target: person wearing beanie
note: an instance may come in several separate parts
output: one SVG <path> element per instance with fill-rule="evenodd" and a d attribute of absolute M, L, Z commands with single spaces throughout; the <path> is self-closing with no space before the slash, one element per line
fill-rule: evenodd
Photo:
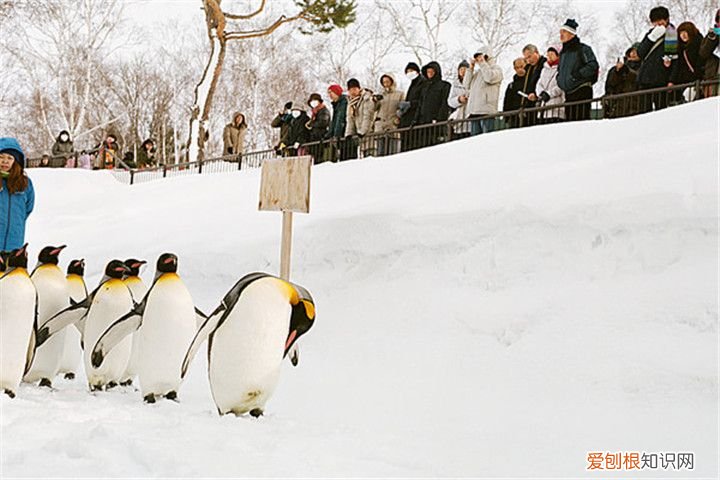
<path fill-rule="evenodd" d="M 631 47 L 627 49 L 623 58 L 618 60 L 615 66 L 609 70 L 606 80 L 605 87 L 605 95 L 608 96 L 634 92 L 638 90 L 637 81 L 637 75 L 641 64 L 636 47 Z M 639 98 L 635 96 L 614 100 L 607 99 L 603 101 L 603 118 L 616 118 L 634 115 L 640 113 L 639 104 L 640 106 Z"/>
<path fill-rule="evenodd" d="M 708 81 L 713 80 L 717 82 L 720 78 L 720 9 L 718 9 L 714 18 L 714 25 L 710 29 L 707 34 L 701 42 L 699 54 L 704 64 L 704 80 Z M 718 84 L 705 86 L 704 95 L 707 98 L 718 95 Z"/>
<path fill-rule="evenodd" d="M 461 122 L 467 118 L 467 113 L 466 108 L 469 96 L 468 91 L 463 85 L 463 81 L 470 66 L 466 59 L 459 63 L 457 71 L 457 78 L 453 81 L 450 95 L 448 100 L 448 104 L 452 112 L 449 117 L 450 120 L 459 122 L 452 127 L 452 133 L 453 139 L 458 139 L 470 136 L 471 131 L 469 122 Z"/>
<path fill-rule="evenodd" d="M 357 158 L 357 151 L 356 147 L 359 146 L 365 151 L 369 149 L 369 144 L 361 139 L 366 135 L 372 133 L 375 107 L 372 92 L 361 87 L 360 83 L 356 78 L 352 78 L 347 82 L 348 100 L 347 112 L 346 116 L 347 122 L 345 134 L 346 137 L 351 137 L 352 146 L 348 146 L 348 158 Z"/>
<path fill-rule="evenodd" d="M 16 138 L 4 137 L 0 139 L 0 212 L 4 212 L 0 216 L 0 252 L 8 252 L 22 247 L 25 243 L 25 229 L 27 220 L 34 207 L 35 196 L 32 182 L 25 172 L 26 158 Z"/>
<path fill-rule="evenodd" d="M 327 134 L 331 120 L 331 115 L 328 109 L 324 103 L 322 97 L 319 93 L 312 93 L 308 100 L 308 105 L 311 109 L 310 119 L 305 126 L 309 131 L 309 142 L 313 143 L 322 141 Z M 315 164 L 320 164 L 323 160 L 323 147 L 319 144 L 309 146 L 308 150 Z"/>
<path fill-rule="evenodd" d="M 290 101 L 285 103 L 283 110 L 279 112 L 271 122 L 271 128 L 280 128 L 280 135 L 277 143 L 274 148 L 278 154 L 282 154 L 283 150 L 287 145 L 287 138 L 291 121 L 292 119 L 291 110 L 294 102 Z"/>
<path fill-rule="evenodd" d="M 405 98 L 404 92 L 398 90 L 394 75 L 390 73 L 385 73 L 380 78 L 380 84 L 382 88 L 382 93 L 372 96 L 375 103 L 375 115 L 373 131 L 378 134 L 387 132 L 398 128 L 400 122 L 400 118 L 398 114 L 399 105 Z M 377 155 L 380 156 L 397 153 L 399 150 L 399 136 L 393 135 L 389 138 L 382 136 L 377 136 Z"/>
<path fill-rule="evenodd" d="M 67 130 L 62 130 L 59 134 L 54 143 L 51 150 L 52 156 L 55 158 L 61 158 L 64 160 L 66 160 L 74 155 L 74 150 L 73 143 Z"/>
<path fill-rule="evenodd" d="M 406 93 L 404 101 L 399 104 L 400 123 L 399 128 L 406 128 L 414 126 L 416 120 L 417 112 L 420 106 L 422 90 L 425 81 L 424 77 L 420 74 L 420 68 L 415 62 L 409 62 L 405 69 L 405 75 L 411 82 Z M 412 150 L 416 148 L 416 139 L 417 135 L 411 131 L 401 132 L 401 149 L 403 152 Z"/>
<path fill-rule="evenodd" d="M 560 53 L 563 47 L 557 46 L 552 46 L 547 49 L 546 55 L 547 60 L 544 64 L 534 94 L 541 106 L 562 105 L 565 101 L 565 93 L 558 85 L 557 81 Z M 564 120 L 565 116 L 565 111 L 563 107 L 559 107 L 543 111 L 539 113 L 539 119 L 542 124 L 555 123 Z"/>
<path fill-rule="evenodd" d="M 325 161 L 331 161 L 344 160 L 346 151 L 344 147 L 345 143 L 342 139 L 344 138 L 347 122 L 346 116 L 347 114 L 347 97 L 343 92 L 343 88 L 337 84 L 333 84 L 328 87 L 327 93 L 330 98 L 333 112 L 329 128 L 325 138 L 331 141 L 323 153 Z"/>
<path fill-rule="evenodd" d="M 649 17 L 653 26 L 646 34 L 637 49 L 638 54 L 642 62 L 638 74 L 638 82 L 639 90 L 645 90 L 668 86 L 677 53 L 677 32 L 671 23 L 668 8 L 659 6 L 651 9 Z M 640 99 L 640 108 L 643 113 L 668 107 L 668 95 L 664 93 L 643 95 Z"/>
<path fill-rule="evenodd" d="M 560 29 L 560 39 L 563 44 L 558 67 L 557 83 L 564 93 L 566 102 L 588 101 L 584 103 L 566 107 L 565 119 L 569 121 L 580 120 L 589 120 L 591 112 L 591 102 L 593 95 L 593 84 L 597 82 L 599 73 L 599 65 L 591 47 L 581 42 L 577 34 L 578 23 L 573 19 L 567 19 Z"/>
<path fill-rule="evenodd" d="M 493 131 L 495 122 L 494 118 L 487 119 L 482 117 L 498 113 L 500 89 L 503 78 L 502 70 L 496 63 L 490 46 L 484 46 L 477 52 L 469 62 L 470 67 L 462 83 L 469 93 L 468 103 L 466 109 L 468 118 L 476 120 L 471 123 L 471 134 L 476 135 Z"/>

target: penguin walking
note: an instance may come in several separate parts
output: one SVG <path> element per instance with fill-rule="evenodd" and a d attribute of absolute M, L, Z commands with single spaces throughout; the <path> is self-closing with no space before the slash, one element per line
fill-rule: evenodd
<path fill-rule="evenodd" d="M 132 310 L 112 324 L 94 346 L 92 356 L 93 367 L 98 367 L 104 363 L 120 342 L 126 340 L 129 335 L 134 335 L 137 347 L 137 373 L 143 398 L 146 403 L 155 403 L 157 397 L 164 397 L 171 400 L 176 400 L 181 380 L 181 368 L 184 357 L 197 331 L 198 316 L 205 317 L 195 307 L 190 293 L 177 273 L 178 261 L 176 254 L 165 253 L 157 260 L 155 280 L 140 303 L 136 304 Z"/>
<path fill-rule="evenodd" d="M 59 373 L 64 375 L 64 379 L 73 380 L 76 376 L 76 372 L 78 372 L 83 354 L 81 344 L 82 340 L 80 332 L 77 328 L 67 328 L 65 334 L 65 344 L 60 363 Z M 71 302 L 82 302 L 88 295 L 87 288 L 84 279 L 85 263 L 84 259 L 77 259 L 71 261 L 68 266 L 66 278 Z"/>
<path fill-rule="evenodd" d="M 0 387 L 9 398 L 14 398 L 24 373 L 29 370 L 34 352 L 34 332 L 37 320 L 37 296 L 35 287 L 27 271 L 27 254 L 26 245 L 11 252 L 7 258 L 7 264 L 4 260 L 1 267 L 4 273 L 0 274 Z"/>
<path fill-rule="evenodd" d="M 123 279 L 132 294 L 134 303 L 138 303 L 142 301 L 147 293 L 148 288 L 140 277 L 140 268 L 148 262 L 131 258 L 124 262 L 130 273 Z M 134 379 L 137 374 L 138 350 L 139 350 L 137 334 L 132 334 L 132 351 L 128 365 L 120 383 L 121 386 L 128 386 L 132 385 Z"/>
<path fill-rule="evenodd" d="M 42 249 L 38 257 L 39 262 L 30 277 L 34 284 L 38 295 L 38 321 L 43 322 L 68 306 L 69 302 L 68 284 L 65 275 L 58 266 L 59 260 L 59 255 L 66 246 L 65 245 L 57 247 L 49 246 Z M 64 351 L 66 334 L 64 330 L 36 350 L 35 359 L 29 372 L 24 376 L 23 381 L 33 383 L 39 380 L 39 386 L 52 388 L 52 381 L 59 371 L 60 363 Z"/>
<path fill-rule="evenodd" d="M 208 373 L 212 394 L 220 416 L 231 412 L 237 416 L 247 413 L 255 417 L 262 416 L 265 404 L 276 387 L 279 378 L 281 363 L 298 339 L 312 327 L 315 319 L 315 306 L 311 295 L 306 289 L 265 273 L 252 273 L 239 280 L 225 296 L 220 305 L 207 319 L 195 337 L 186 355 L 182 368 L 182 377 L 186 375 L 189 364 L 205 339 L 208 339 Z"/>

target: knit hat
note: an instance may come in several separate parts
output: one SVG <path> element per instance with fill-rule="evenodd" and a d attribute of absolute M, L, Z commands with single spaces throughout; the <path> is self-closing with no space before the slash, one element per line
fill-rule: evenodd
<path fill-rule="evenodd" d="M 348 90 L 352 88 L 361 88 L 360 83 L 357 79 L 353 78 L 352 78 L 348 80 L 347 85 Z"/>
<path fill-rule="evenodd" d="M 561 26 L 561 30 L 565 30 L 573 35 L 577 35 L 577 33 L 578 23 L 573 19 L 567 19 L 565 23 Z"/>
<path fill-rule="evenodd" d="M 13 156 L 15 161 L 19 164 L 21 168 L 25 169 L 25 156 L 18 142 L 15 138 L 7 137 L 2 137 L 0 140 L 0 153 L 4 153 Z"/>
<path fill-rule="evenodd" d="M 309 106 L 310 104 L 313 100 L 317 100 L 319 103 L 323 103 L 323 100 L 321 95 L 317 93 L 312 93 L 309 98 L 307 103 L 308 103 Z"/>
<path fill-rule="evenodd" d="M 293 102 L 291 101 L 289 102 L 288 102 L 284 105 L 284 109 L 287 110 L 291 110 L 293 105 Z"/>
<path fill-rule="evenodd" d="M 458 66 L 458 69 L 463 67 L 468 68 L 469 68 L 469 63 L 465 60 L 464 60 L 460 62 Z"/>
<path fill-rule="evenodd" d="M 420 68 L 417 64 L 413 62 L 409 62 L 405 68 L 405 72 L 407 72 L 409 70 L 413 70 L 418 73 L 420 73 Z"/>
<path fill-rule="evenodd" d="M 341 86 L 337 84 L 333 84 L 328 87 L 328 91 L 331 92 L 332 92 L 338 96 L 341 96 L 343 92 L 343 90 Z"/>

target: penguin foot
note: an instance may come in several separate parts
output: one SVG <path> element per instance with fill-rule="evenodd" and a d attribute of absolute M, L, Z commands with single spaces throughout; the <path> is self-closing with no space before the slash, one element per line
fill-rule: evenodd
<path fill-rule="evenodd" d="M 154 394 L 149 394 L 144 397 L 144 402 L 150 404 L 154 404 L 156 401 Z"/>
<path fill-rule="evenodd" d="M 99 385 L 89 385 L 90 391 L 92 392 L 101 391 L 103 390 L 103 386 L 98 384 Z"/>
<path fill-rule="evenodd" d="M 13 391 L 8 389 L 4 389 L 4 393 L 10 398 L 15 398 L 16 395 L 15 394 Z"/>
<path fill-rule="evenodd" d="M 42 378 L 39 383 L 39 386 L 42 387 L 52 388 L 52 383 L 49 379 L 45 378 Z"/>
<path fill-rule="evenodd" d="M 124 382 L 120 382 L 120 386 L 121 386 L 125 387 L 132 386 L 134 380 L 130 379 Z"/>
<path fill-rule="evenodd" d="M 71 372 L 69 372 L 65 374 L 64 377 L 66 380 L 74 380 L 75 378 L 75 373 Z"/>
<path fill-rule="evenodd" d="M 264 413 L 262 409 L 258 408 L 256 408 L 251 410 L 250 411 L 249 413 L 252 417 L 257 418 L 264 415 Z"/>
<path fill-rule="evenodd" d="M 105 385 L 105 389 L 106 391 L 114 388 L 118 386 L 117 382 L 113 381 L 110 382 Z"/>
<path fill-rule="evenodd" d="M 165 396 L 166 399 L 174 401 L 177 401 L 177 392 L 175 391 L 169 391 Z"/>

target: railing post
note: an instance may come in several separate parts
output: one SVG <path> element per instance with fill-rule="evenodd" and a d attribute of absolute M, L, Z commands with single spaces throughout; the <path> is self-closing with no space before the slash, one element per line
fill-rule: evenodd
<path fill-rule="evenodd" d="M 134 183 L 134 170 L 131 169 L 130 172 L 130 185 L 133 185 Z"/>
<path fill-rule="evenodd" d="M 167 165 L 165 164 L 163 164 L 163 178 L 166 178 L 167 176 Z"/>
<path fill-rule="evenodd" d="M 240 153 L 238 157 L 238 170 L 242 170 L 243 153 Z"/>
<path fill-rule="evenodd" d="M 202 174 L 202 170 L 203 162 L 204 161 L 200 160 L 198 162 L 198 174 Z"/>
<path fill-rule="evenodd" d="M 445 139 L 444 143 L 447 143 L 451 141 L 452 139 L 452 126 L 450 121 L 449 120 L 446 124 L 446 132 Z"/>
<path fill-rule="evenodd" d="M 521 107 L 518 114 L 518 127 L 520 128 L 524 126 L 524 109 Z"/>

